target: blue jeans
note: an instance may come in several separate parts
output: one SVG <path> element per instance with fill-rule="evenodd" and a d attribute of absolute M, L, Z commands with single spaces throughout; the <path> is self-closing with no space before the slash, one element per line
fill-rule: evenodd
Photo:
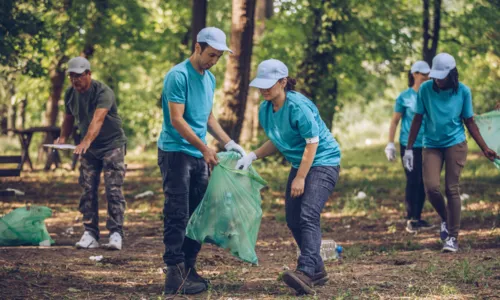
<path fill-rule="evenodd" d="M 165 247 L 165 251 L 163 258 L 166 265 L 173 265 L 184 262 L 187 265 L 194 267 L 197 255 L 201 248 L 201 244 L 185 236 L 186 229 L 189 218 L 193 213 L 201 201 L 207 189 L 209 172 L 208 167 L 203 158 L 197 158 L 181 152 L 165 152 L 158 148 L 158 164 L 161 171 L 163 182 L 163 189 L 165 198 L 163 214 L 164 214 L 164 236 L 163 240 Z"/>
<path fill-rule="evenodd" d="M 292 233 L 297 244 L 301 251 L 298 261 L 297 269 L 311 276 L 325 268 L 320 254 L 321 238 L 320 215 L 339 178 L 340 166 L 319 166 L 311 168 L 305 180 L 304 194 L 297 198 L 291 198 L 290 194 L 292 182 L 296 176 L 298 170 L 294 168 L 291 169 L 288 180 L 286 192 L 286 198 L 285 203 L 287 224 Z"/>

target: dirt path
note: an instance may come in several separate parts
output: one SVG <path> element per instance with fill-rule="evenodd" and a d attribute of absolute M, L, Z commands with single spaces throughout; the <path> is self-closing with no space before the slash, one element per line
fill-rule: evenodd
<path fill-rule="evenodd" d="M 130 167 L 124 192 L 128 201 L 124 250 L 119 252 L 100 250 L 75 250 L 73 246 L 83 232 L 76 209 L 80 190 L 77 184 L 77 172 L 59 171 L 49 173 L 28 173 L 21 181 L 15 180 L 0 182 L 26 191 L 29 195 L 22 199 L 8 199 L 0 203 L 0 215 L 22 205 L 24 200 L 51 207 L 55 214 L 45 223 L 57 245 L 48 248 L 30 247 L 0 247 L 0 299 L 163 299 L 161 293 L 164 280 L 162 254 L 161 188 L 153 169 L 138 165 Z M 375 215 L 353 216 L 333 213 L 334 197 L 325 210 L 322 225 L 325 239 L 332 238 L 346 249 L 343 259 L 325 263 L 331 279 L 324 287 L 318 287 L 315 299 L 359 299 L 415 297 L 450 299 L 474 298 L 491 299 L 498 297 L 500 289 L 500 230 L 491 226 L 498 223 L 498 216 L 485 213 L 482 219 L 464 216 L 460 241 L 461 251 L 457 254 L 441 254 L 437 229 L 416 235 L 406 233 L 397 209 L 379 209 Z M 191 299 L 292 299 L 296 296 L 280 279 L 282 271 L 295 268 L 296 247 L 284 222 L 282 205 L 277 201 L 263 218 L 256 250 L 259 258 L 259 266 L 253 266 L 235 259 L 226 251 L 205 244 L 199 258 L 198 268 L 213 284 L 210 290 Z M 133 195 L 150 188 L 157 194 L 152 198 L 133 200 Z M 105 213 L 105 201 L 100 202 L 101 228 L 104 229 Z M 490 212 L 496 208 L 493 204 L 485 204 L 476 210 Z M 93 262 L 89 256 L 104 255 L 103 261 Z M 435 215 L 427 212 L 426 218 L 437 223 Z M 66 232 L 71 227 L 75 230 L 71 235 Z"/>

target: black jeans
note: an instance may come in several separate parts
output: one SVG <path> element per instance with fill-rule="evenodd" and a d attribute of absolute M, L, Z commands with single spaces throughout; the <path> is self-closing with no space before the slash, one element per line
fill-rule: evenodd
<path fill-rule="evenodd" d="M 422 148 L 413 148 L 413 154 L 414 158 L 413 165 L 413 170 L 410 172 L 404 168 L 404 163 L 402 168 L 405 170 L 407 181 L 406 180 L 405 199 L 405 203 L 407 214 L 407 219 L 412 220 L 420 220 L 426 196 L 425 191 L 423 178 L 422 157 Z M 403 163 L 403 157 L 406 147 L 400 144 L 400 149 L 401 159 Z"/>
<path fill-rule="evenodd" d="M 163 258 L 166 265 L 173 265 L 184 262 L 190 267 L 195 265 L 197 255 L 201 248 L 201 244 L 185 236 L 186 229 L 189 218 L 195 210 L 201 201 L 207 188 L 209 172 L 208 167 L 203 158 L 196 158 L 181 152 L 165 152 L 158 148 L 158 164 L 161 171 L 163 182 L 163 189 L 165 198 L 163 214 L 164 214 L 164 239 L 165 251 Z"/>
<path fill-rule="evenodd" d="M 297 244 L 301 251 L 298 261 L 297 269 L 302 271 L 311 276 L 320 271 L 324 268 L 324 264 L 320 254 L 321 238 L 320 215 L 339 178 L 339 167 L 327 166 L 319 166 L 317 167 L 312 167 L 305 179 L 304 194 L 297 198 L 291 198 L 290 194 L 291 190 L 291 185 L 297 173 L 298 169 L 292 168 L 289 175 L 286 192 L 286 198 L 285 203 L 287 224 L 292 233 Z"/>

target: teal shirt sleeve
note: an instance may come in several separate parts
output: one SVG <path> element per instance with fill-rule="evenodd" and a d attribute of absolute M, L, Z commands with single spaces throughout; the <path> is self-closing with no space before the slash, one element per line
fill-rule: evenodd
<path fill-rule="evenodd" d="M 403 101 L 401 96 L 398 96 L 398 97 L 394 106 L 394 112 L 395 112 L 399 113 L 404 114 L 405 110 L 405 108 L 403 104 Z"/>
<path fill-rule="evenodd" d="M 300 136 L 305 139 L 313 138 L 319 136 L 319 127 L 317 122 L 315 119 L 314 115 L 310 109 L 306 107 L 296 106 L 292 109 L 292 115 L 291 119 L 298 129 Z"/>
<path fill-rule="evenodd" d="M 111 108 L 114 102 L 114 95 L 113 91 L 109 88 L 104 88 L 98 92 L 97 97 L 97 104 L 96 108 L 112 109 Z"/>
<path fill-rule="evenodd" d="M 425 107 L 423 101 L 423 93 L 422 88 L 420 88 L 417 95 L 417 99 L 415 109 L 415 113 L 424 115 L 423 114 L 425 113 Z"/>
<path fill-rule="evenodd" d="M 186 91 L 187 89 L 187 79 L 183 73 L 179 72 L 173 72 L 168 74 L 165 80 L 162 95 L 163 93 L 163 100 L 183 104 L 185 104 L 187 95 Z"/>
<path fill-rule="evenodd" d="M 463 97 L 464 95 L 463 103 L 462 114 L 462 118 L 467 119 L 473 117 L 473 113 L 472 98 L 470 90 L 468 88 L 464 90 Z"/>

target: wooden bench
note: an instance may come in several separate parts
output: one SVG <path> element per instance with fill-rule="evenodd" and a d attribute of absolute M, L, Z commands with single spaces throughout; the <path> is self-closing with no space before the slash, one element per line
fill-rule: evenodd
<path fill-rule="evenodd" d="M 22 166 L 22 156 L 0 156 L 0 165 L 4 164 L 15 165 L 13 164 L 18 165 L 14 168 L 10 167 L 11 168 L 0 168 L 0 177 L 19 177 L 21 172 Z M 14 191 L 4 190 L 0 190 L 0 196 L 15 196 L 15 192 Z"/>

